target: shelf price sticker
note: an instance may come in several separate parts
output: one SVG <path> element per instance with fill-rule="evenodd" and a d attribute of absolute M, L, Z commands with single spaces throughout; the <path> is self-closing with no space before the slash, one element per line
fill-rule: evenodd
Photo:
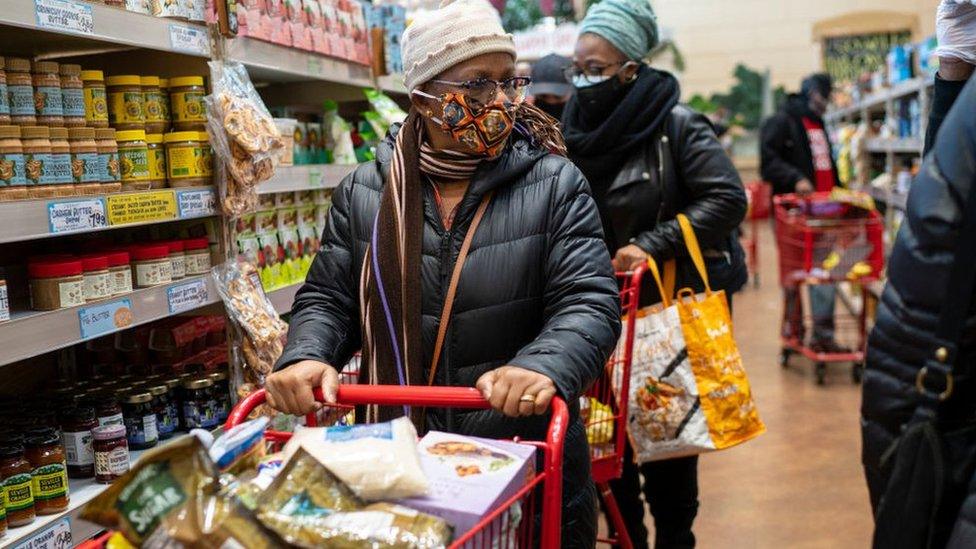
<path fill-rule="evenodd" d="M 130 326 L 133 321 L 132 304 L 128 298 L 116 300 L 82 308 L 78 312 L 79 318 L 81 338 L 85 340 L 111 333 Z"/>
<path fill-rule="evenodd" d="M 324 176 L 322 171 L 318 168 L 310 168 L 308 175 L 308 186 L 313 189 L 324 188 Z"/>
<path fill-rule="evenodd" d="M 114 195 L 107 197 L 107 215 L 109 225 L 124 225 L 138 223 L 156 222 L 177 219 L 177 203 L 174 191 L 169 190 Z"/>
<path fill-rule="evenodd" d="M 106 205 L 103 198 L 50 202 L 48 204 L 49 230 L 51 234 L 79 231 L 88 231 L 107 227 Z"/>
<path fill-rule="evenodd" d="M 35 16 L 38 27 L 57 31 L 77 34 L 92 35 L 94 31 L 94 21 L 91 5 L 75 0 L 35 0 Z"/>
<path fill-rule="evenodd" d="M 69 517 L 63 517 L 44 529 L 34 534 L 19 544 L 13 547 L 13 549 L 69 549 L 73 547 L 70 523 Z"/>
<path fill-rule="evenodd" d="M 192 310 L 205 305 L 209 303 L 209 294 L 205 278 L 198 279 L 172 286 L 167 289 L 167 297 L 170 314 L 176 314 Z"/>
<path fill-rule="evenodd" d="M 180 218 L 189 218 L 209 216 L 215 214 L 217 209 L 216 204 L 216 197 L 213 189 L 204 189 L 200 190 L 176 191 L 178 210 L 178 214 Z"/>
<path fill-rule="evenodd" d="M 191 26 L 173 23 L 169 25 L 170 44 L 173 50 L 204 56 L 210 56 L 210 47 L 208 35 L 205 29 Z"/>

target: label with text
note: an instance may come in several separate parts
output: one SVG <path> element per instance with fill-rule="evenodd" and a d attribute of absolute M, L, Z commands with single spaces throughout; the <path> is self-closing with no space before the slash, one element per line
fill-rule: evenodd
<path fill-rule="evenodd" d="M 206 29 L 179 24 L 169 24 L 170 44 L 174 50 L 205 56 L 210 56 L 210 49 L 208 36 L 205 30 Z"/>
<path fill-rule="evenodd" d="M 118 300 L 87 307 L 80 309 L 78 313 L 79 317 L 81 338 L 85 340 L 111 333 L 129 326 L 133 323 L 132 303 L 128 298 Z"/>
<path fill-rule="evenodd" d="M 49 228 L 50 233 L 58 233 L 90 230 L 108 227 L 105 202 L 102 198 L 92 199 L 52 202 L 48 202 Z"/>
<path fill-rule="evenodd" d="M 107 197 L 107 217 L 110 225 L 123 225 L 136 223 L 155 222 L 176 219 L 177 215 L 177 206 L 175 193 L 171 190 L 136 193 L 115 195 Z"/>
<path fill-rule="evenodd" d="M 69 517 L 64 517 L 42 530 L 37 532 L 19 544 L 13 547 L 13 549 L 68 549 L 73 547 L 70 523 Z"/>
<path fill-rule="evenodd" d="M 63 32 L 90 35 L 94 33 L 94 20 L 91 6 L 83 2 L 75 0 L 35 0 L 35 13 L 37 25 L 42 28 Z"/>
<path fill-rule="evenodd" d="M 202 278 L 173 286 L 167 289 L 167 296 L 170 314 L 176 314 L 192 310 L 207 304 L 209 300 L 208 290 L 206 280 Z"/>
<path fill-rule="evenodd" d="M 176 191 L 179 216 L 181 218 L 186 218 L 201 217 L 215 214 L 217 207 L 216 197 L 213 189 L 202 189 L 204 190 L 180 191 Z"/>

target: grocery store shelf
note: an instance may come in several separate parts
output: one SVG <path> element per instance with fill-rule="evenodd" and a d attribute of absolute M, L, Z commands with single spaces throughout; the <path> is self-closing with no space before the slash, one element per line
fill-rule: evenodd
<path fill-rule="evenodd" d="M 295 296 L 298 290 L 303 284 L 302 282 L 267 292 L 267 296 L 278 313 L 283 315 L 291 311 Z"/>
<path fill-rule="evenodd" d="M 887 101 L 901 98 L 915 93 L 934 85 L 934 79 L 919 77 L 901 82 L 891 87 L 874 92 L 864 97 L 861 101 L 850 106 L 833 110 L 827 113 L 824 118 L 829 123 L 834 123 L 851 116 L 858 115 L 864 110 L 870 110 L 883 107 Z"/>
<path fill-rule="evenodd" d="M 203 275 L 183 279 L 169 284 L 136 290 L 131 293 L 79 306 L 44 312 L 12 312 L 10 320 L 0 324 L 0 366 L 70 346 L 84 341 L 171 316 L 168 289 L 201 280 L 207 289 L 205 295 L 199 295 L 194 308 L 213 304 L 220 300 L 211 276 Z M 131 320 L 127 325 L 119 327 L 112 326 L 87 337 L 82 333 L 82 313 L 94 306 L 112 304 L 124 299 L 128 300 L 131 307 Z"/>
<path fill-rule="evenodd" d="M 361 87 L 373 87 L 369 67 L 342 60 L 246 37 L 239 37 L 227 41 L 227 56 L 229 60 L 236 61 L 248 66 L 252 79 L 279 82 L 320 80 Z"/>
<path fill-rule="evenodd" d="M 265 194 L 337 187 L 343 178 L 355 169 L 357 165 L 323 164 L 314 165 L 278 166 L 272 179 L 259 184 L 257 188 L 259 194 Z"/>
<path fill-rule="evenodd" d="M 177 189 L 162 189 L 155 191 L 140 191 L 128 193 L 117 193 L 109 195 L 85 196 L 0 202 L 0 219 L 5 220 L 0 226 L 0 243 L 23 241 L 72 234 L 88 233 L 171 221 L 209 217 L 217 214 L 214 190 L 211 186 Z M 164 192 L 169 194 L 176 205 L 175 216 L 162 213 L 157 217 L 143 221 L 116 223 L 108 216 L 107 201 L 110 197 L 114 200 L 120 197 L 159 196 Z M 91 205 L 94 201 L 96 210 L 100 210 L 101 218 L 85 223 L 76 224 L 77 228 L 56 225 L 52 222 L 53 212 L 58 206 L 74 203 Z M 210 200 L 205 204 L 201 204 L 191 209 L 181 210 L 179 197 L 189 195 Z"/>
<path fill-rule="evenodd" d="M 405 87 L 402 74 L 395 75 L 388 75 L 379 77 L 378 82 L 380 89 L 388 92 L 405 94 L 409 92 Z"/>
<path fill-rule="evenodd" d="M 877 153 L 888 153 L 921 154 L 923 146 L 923 142 L 921 138 L 917 137 L 910 137 L 906 138 L 875 138 L 867 139 L 865 147 L 867 151 Z"/>
<path fill-rule="evenodd" d="M 79 0 L 5 0 L 0 11 L 0 26 L 13 27 L 0 30 L 0 45 L 8 52 L 20 52 L 27 55 L 42 57 L 54 57 L 79 53 L 91 53 L 98 48 L 108 45 L 143 48 L 202 57 L 211 55 L 208 34 L 205 26 L 149 16 L 111 7 L 95 2 L 86 2 Z M 50 12 L 82 15 L 75 23 L 57 23 L 57 17 L 51 17 L 52 23 L 48 23 L 37 13 L 42 7 L 45 12 Z M 26 37 L 25 32 L 35 34 Z"/>
<path fill-rule="evenodd" d="M 904 211 L 906 209 L 907 193 L 901 193 L 891 190 L 874 187 L 869 187 L 869 194 L 877 201 L 883 202 L 892 208 Z"/>

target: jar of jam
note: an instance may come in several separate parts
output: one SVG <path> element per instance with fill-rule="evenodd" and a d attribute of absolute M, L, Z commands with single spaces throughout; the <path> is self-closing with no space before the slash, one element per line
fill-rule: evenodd
<path fill-rule="evenodd" d="M 111 128 L 96 128 L 95 132 L 96 146 L 99 162 L 98 166 L 100 185 L 104 192 L 116 192 L 121 190 L 121 169 L 115 129 Z"/>
<path fill-rule="evenodd" d="M 86 125 L 84 95 L 83 91 L 84 85 L 81 79 L 81 66 L 74 64 L 60 64 L 60 78 L 64 123 L 65 127 L 81 127 Z"/>
<path fill-rule="evenodd" d="M 93 402 L 99 427 L 114 425 L 124 425 L 123 411 L 118 398 L 110 392 L 100 388 L 94 397 Z"/>
<path fill-rule="evenodd" d="M 170 438 L 174 433 L 177 426 L 174 422 L 170 412 L 171 402 L 170 390 L 167 383 L 158 383 L 145 386 L 145 390 L 149 392 L 153 398 L 152 404 L 156 417 L 157 428 L 160 440 L 164 440 Z"/>
<path fill-rule="evenodd" d="M 167 175 L 165 151 L 163 144 L 163 135 L 159 133 L 146 135 L 148 165 L 149 171 L 149 189 L 157 189 L 166 187 L 166 181 Z"/>
<path fill-rule="evenodd" d="M 205 378 L 184 380 L 183 387 L 183 408 L 182 423 L 185 429 L 201 428 L 209 429 L 217 426 L 218 422 L 215 413 L 216 403 L 213 398 L 213 382 Z"/>
<path fill-rule="evenodd" d="M 20 445 L 7 445 L 0 448 L 0 483 L 2 483 L 2 490 L 6 497 L 5 506 L 7 518 L 7 524 L 12 527 L 24 526 L 33 522 L 36 516 L 32 491 L 32 480 L 31 473 L 33 469 L 29 461 L 24 457 L 24 447 Z"/>
<path fill-rule="evenodd" d="M 144 99 L 145 115 L 145 130 L 147 134 L 160 134 L 165 131 L 166 122 L 165 115 L 162 105 L 164 98 L 160 86 L 159 78 L 155 76 L 141 76 L 141 86 Z"/>
<path fill-rule="evenodd" d="M 21 139 L 21 127 L 11 125 L 9 126 L 0 126 L 0 200 L 18 200 L 27 198 L 26 175 L 24 151 Z"/>
<path fill-rule="evenodd" d="M 93 429 L 95 459 L 96 481 L 100 483 L 110 484 L 129 470 L 129 453 L 125 425 L 107 425 Z"/>
<path fill-rule="evenodd" d="M 169 79 L 170 101 L 173 129 L 177 131 L 206 131 L 206 111 L 204 101 L 206 93 L 203 77 L 199 76 L 184 76 Z"/>
<path fill-rule="evenodd" d="M 94 408 L 82 406 L 62 411 L 62 436 L 64 444 L 69 478 L 90 478 L 94 476 L 94 457 L 92 445 L 92 429 L 98 426 Z"/>
<path fill-rule="evenodd" d="M 169 398 L 168 405 L 168 411 L 171 421 L 175 428 L 179 429 L 181 425 L 180 411 L 182 407 L 181 400 L 181 386 L 182 382 L 179 378 L 172 377 L 161 381 L 167 386 Z"/>
<path fill-rule="evenodd" d="M 25 455 L 32 467 L 32 494 L 34 498 L 35 510 L 37 515 L 57 514 L 67 509 L 69 501 L 69 490 L 65 451 L 60 438 L 53 429 L 48 429 L 27 437 L 25 443 Z"/>
<path fill-rule="evenodd" d="M 84 101 L 86 125 L 90 127 L 99 128 L 105 128 L 109 126 L 109 120 L 106 89 L 103 72 L 98 70 L 83 70 L 80 75 L 83 85 L 83 97 Z"/>
<path fill-rule="evenodd" d="M 134 450 L 147 449 L 155 446 L 159 439 L 157 428 L 155 412 L 152 405 L 153 396 L 148 392 L 139 389 L 126 395 L 122 405 L 124 422 L 128 444 Z"/>
<path fill-rule="evenodd" d="M 213 392 L 216 405 L 216 412 L 218 423 L 223 423 L 229 415 L 231 405 L 229 381 L 229 377 L 227 371 L 217 371 L 206 376 L 214 383 Z"/>
<path fill-rule="evenodd" d="M 145 111 L 144 98 L 141 86 L 141 77 L 137 75 L 119 75 L 106 78 L 105 83 L 107 92 L 109 119 L 109 124 L 117 130 L 145 130 Z"/>
<path fill-rule="evenodd" d="M 23 126 L 21 130 L 21 140 L 24 148 L 25 168 L 28 194 L 29 198 L 45 198 L 54 197 L 53 188 L 47 187 L 50 176 L 46 176 L 51 154 L 51 145 L 49 137 L 49 128 L 42 126 Z"/>
<path fill-rule="evenodd" d="M 148 149 L 145 130 L 124 130 L 116 133 L 121 169 L 122 190 L 146 190 L 150 188 L 149 180 L 150 176 L 149 168 Z"/>
<path fill-rule="evenodd" d="M 73 180 L 71 170 L 71 164 L 70 145 L 68 141 L 68 128 L 49 128 L 51 147 L 51 157 L 44 177 L 50 182 L 46 186 L 53 189 L 53 196 L 72 196 Z"/>
<path fill-rule="evenodd" d="M 7 88 L 10 108 L 11 122 L 17 125 L 36 125 L 37 121 L 33 89 L 33 80 L 30 72 L 31 66 L 29 60 L 21 58 L 6 58 L 6 66 Z"/>
<path fill-rule="evenodd" d="M 68 128 L 68 137 L 71 154 L 72 178 L 76 194 L 89 195 L 98 194 L 101 190 L 100 181 L 98 148 L 95 139 L 95 128 Z"/>
<path fill-rule="evenodd" d="M 34 90 L 34 101 L 38 125 L 57 127 L 64 127 L 63 102 L 60 74 L 60 66 L 57 62 L 45 61 L 34 61 L 33 66 L 33 74 L 32 79 Z"/>

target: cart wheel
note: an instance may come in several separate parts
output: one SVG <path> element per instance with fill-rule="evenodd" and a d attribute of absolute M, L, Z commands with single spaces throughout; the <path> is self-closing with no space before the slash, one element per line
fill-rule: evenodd
<path fill-rule="evenodd" d="M 792 354 L 791 350 L 784 347 L 781 351 L 779 358 L 779 363 L 782 368 L 786 369 L 789 365 L 789 360 Z"/>
<path fill-rule="evenodd" d="M 826 376 L 827 372 L 827 364 L 824 362 L 818 362 L 815 367 L 816 383 L 821 386 L 825 385 Z"/>
<path fill-rule="evenodd" d="M 863 363 L 853 363 L 851 373 L 852 380 L 854 384 L 859 384 L 862 382 L 864 366 Z"/>

